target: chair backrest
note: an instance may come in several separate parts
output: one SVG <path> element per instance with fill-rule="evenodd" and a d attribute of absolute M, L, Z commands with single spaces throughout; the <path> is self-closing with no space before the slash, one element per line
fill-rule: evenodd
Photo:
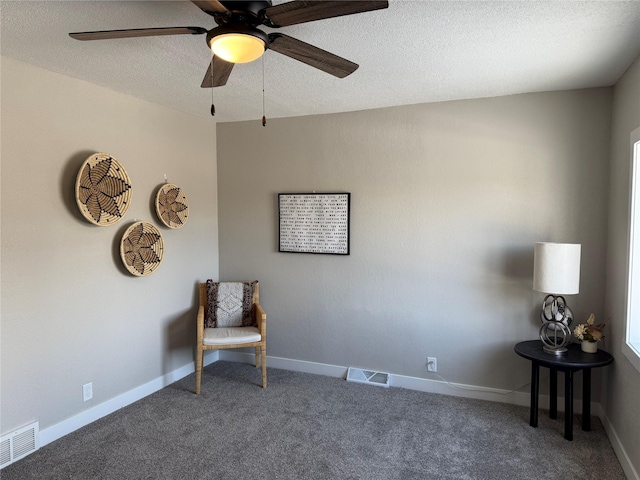
<path fill-rule="evenodd" d="M 206 283 L 199 283 L 200 300 L 200 304 L 206 308 L 207 304 L 207 296 Z M 253 298 L 253 303 L 259 303 L 259 282 L 255 281 L 254 291 Z"/>
<path fill-rule="evenodd" d="M 254 311 L 256 303 L 259 303 L 259 281 L 245 282 L 216 282 L 209 280 L 200 284 L 200 305 L 204 307 L 204 324 L 206 328 L 229 327 L 256 326 Z"/>

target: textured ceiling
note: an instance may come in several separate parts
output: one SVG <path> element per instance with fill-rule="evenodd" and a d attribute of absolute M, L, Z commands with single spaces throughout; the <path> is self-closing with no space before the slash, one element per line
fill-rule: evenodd
<path fill-rule="evenodd" d="M 388 9 L 281 28 L 282 32 L 358 63 L 361 67 L 348 78 L 339 79 L 269 50 L 264 57 L 266 114 L 270 118 L 350 111 L 392 106 L 504 95 L 613 85 L 640 53 L 640 1 L 420 1 L 390 0 Z M 199 88 L 211 57 L 204 36 L 186 35 L 82 42 L 71 39 L 67 33 L 77 31 L 176 26 L 215 27 L 213 19 L 188 1 L 149 1 L 0 1 L 2 55 L 198 116 L 209 116 L 212 90 Z M 226 86 L 213 89 L 217 121 L 259 120 L 262 115 L 263 61 L 236 66 Z"/>

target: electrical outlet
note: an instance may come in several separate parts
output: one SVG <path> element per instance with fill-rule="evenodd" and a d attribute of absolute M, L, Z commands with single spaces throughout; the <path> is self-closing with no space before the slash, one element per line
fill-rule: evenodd
<path fill-rule="evenodd" d="M 92 384 L 91 382 L 84 385 L 83 386 L 83 401 L 87 401 L 92 399 L 93 395 L 92 388 Z"/>
<path fill-rule="evenodd" d="M 427 360 L 427 371 L 430 372 L 437 372 L 437 358 L 435 357 L 428 357 Z"/>

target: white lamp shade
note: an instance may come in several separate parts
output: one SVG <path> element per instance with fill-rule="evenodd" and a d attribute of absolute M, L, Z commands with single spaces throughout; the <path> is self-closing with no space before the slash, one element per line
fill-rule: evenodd
<path fill-rule="evenodd" d="M 581 244 L 576 244 L 539 242 L 535 244 L 533 289 L 540 292 L 561 295 L 575 294 L 579 293 L 580 270 Z"/>

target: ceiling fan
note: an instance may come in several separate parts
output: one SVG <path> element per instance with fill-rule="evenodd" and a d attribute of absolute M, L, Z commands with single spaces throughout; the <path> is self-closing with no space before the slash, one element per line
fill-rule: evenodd
<path fill-rule="evenodd" d="M 276 28 L 335 17 L 388 8 L 388 1 L 368 0 L 357 0 L 311 1 L 297 0 L 273 6 L 271 0 L 230 1 L 226 0 L 191 0 L 201 10 L 213 17 L 218 26 L 210 30 L 200 27 L 173 27 L 99 31 L 69 33 L 71 37 L 78 40 L 97 40 L 151 36 L 191 34 L 195 35 L 206 34 L 206 40 L 213 53 L 213 57 L 201 85 L 202 89 L 225 85 L 233 68 L 236 63 L 246 63 L 257 59 L 268 49 L 272 50 L 340 78 L 344 78 L 358 68 L 357 64 L 307 43 L 281 33 L 266 33 L 257 27 L 261 25 Z"/>

